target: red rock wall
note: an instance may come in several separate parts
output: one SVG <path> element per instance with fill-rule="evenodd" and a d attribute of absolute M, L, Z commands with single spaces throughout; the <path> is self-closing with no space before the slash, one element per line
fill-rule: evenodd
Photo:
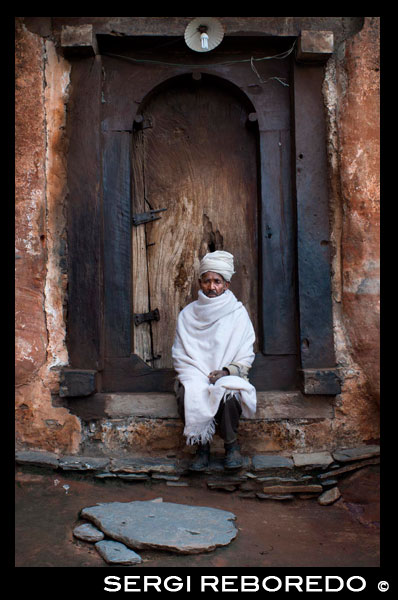
<path fill-rule="evenodd" d="M 379 168 L 380 153 L 379 146 L 379 25 L 378 18 L 367 18 L 362 32 L 346 46 L 347 89 L 341 106 L 341 143 L 342 195 L 345 224 L 342 237 L 343 251 L 342 275 L 343 279 L 343 311 L 346 326 L 356 360 L 367 376 L 368 393 L 379 400 L 380 373 L 378 343 L 379 337 L 379 301 L 380 279 L 379 257 L 380 213 Z"/>
<path fill-rule="evenodd" d="M 341 44 L 327 66 L 324 90 L 328 128 L 331 198 L 332 243 L 334 248 L 333 269 L 333 289 L 336 355 L 344 381 L 342 393 L 338 398 L 334 428 L 335 439 L 357 442 L 379 438 L 380 369 L 379 326 L 379 276 L 380 195 L 379 184 L 379 67 L 380 22 L 378 17 L 366 17 L 363 29 L 352 38 Z"/>
<path fill-rule="evenodd" d="M 64 119 L 64 101 L 65 85 L 69 70 L 56 55 L 53 44 L 26 30 L 21 22 L 17 20 L 16 35 L 16 112 L 15 116 L 16 184 L 16 282 L 15 287 L 16 311 L 16 446 L 44 449 L 62 453 L 77 451 L 80 440 L 80 422 L 65 409 L 53 407 L 51 394 L 58 391 L 59 368 L 67 363 L 63 309 L 66 282 L 61 267 L 60 245 L 62 246 L 62 216 L 65 193 L 63 164 L 65 152 L 62 142 L 62 123 Z"/>

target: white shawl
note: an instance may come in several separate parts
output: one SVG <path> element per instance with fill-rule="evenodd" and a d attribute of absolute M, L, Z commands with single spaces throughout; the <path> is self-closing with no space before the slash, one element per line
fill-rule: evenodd
<path fill-rule="evenodd" d="M 185 425 L 184 434 L 187 439 L 187 444 L 203 443 L 210 441 L 215 431 L 214 418 L 221 401 L 231 394 L 235 394 L 241 402 L 243 417 L 254 417 L 256 409 L 256 390 L 248 381 L 236 376 L 224 376 L 214 384 L 209 383 L 208 374 L 214 370 L 220 370 L 234 361 L 250 367 L 254 359 L 253 345 L 255 338 L 254 330 L 246 309 L 229 289 L 217 297 L 208 298 L 200 289 L 197 300 L 187 305 L 179 314 L 175 339 L 172 349 L 173 362 L 178 378 L 185 388 L 184 406 L 185 410 Z"/>

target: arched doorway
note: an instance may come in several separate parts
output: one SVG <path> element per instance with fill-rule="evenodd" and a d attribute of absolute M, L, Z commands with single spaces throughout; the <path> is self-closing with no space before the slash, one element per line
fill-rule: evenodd
<path fill-rule="evenodd" d="M 202 236 L 198 238 L 185 231 L 179 253 L 174 248 L 187 220 L 179 218 L 197 207 L 190 199 L 200 185 L 202 198 L 224 195 L 217 186 L 223 181 L 228 198 L 234 198 L 234 157 L 237 152 L 238 174 L 247 156 L 248 171 L 257 175 L 259 206 L 248 231 L 248 211 L 239 222 L 240 212 L 232 226 L 241 225 L 252 256 L 257 257 L 259 278 L 251 275 L 238 282 L 248 264 L 255 273 L 255 262 L 244 261 L 241 241 L 229 248 L 237 257 L 238 272 L 233 281 L 235 294 L 245 300 L 245 290 L 250 290 L 249 307 L 259 330 L 258 347 L 250 378 L 258 391 L 304 389 L 306 394 L 338 394 L 334 360 L 329 257 L 327 188 L 322 65 L 296 63 L 292 54 L 280 61 L 266 60 L 261 63 L 261 80 L 253 71 L 247 57 L 271 57 L 289 49 L 293 40 L 251 36 L 230 36 L 209 65 L 187 51 L 183 41 L 160 39 L 153 49 L 154 39 L 103 35 L 100 57 L 75 61 L 72 73 L 68 177 L 68 348 L 71 366 L 67 376 L 79 390 L 67 394 L 79 396 L 82 378 L 86 395 L 96 390 L 106 392 L 172 392 L 174 371 L 151 359 L 164 352 L 135 338 L 138 333 L 148 340 L 148 320 L 134 329 L 135 316 L 158 308 L 164 326 L 168 322 L 170 340 L 173 320 L 181 306 L 195 297 L 194 267 L 206 248 L 227 247 L 227 225 L 202 204 L 202 222 L 195 217 Z M 222 139 L 228 123 L 226 107 L 215 120 L 212 112 L 217 103 L 207 102 L 194 116 L 202 115 L 195 125 L 197 144 L 167 167 L 180 186 L 170 188 L 162 173 L 165 159 L 189 134 L 189 123 L 182 123 L 182 114 L 190 114 L 169 95 L 176 92 L 177 82 L 190 84 L 192 101 L 196 87 L 212 85 L 219 95 L 227 94 L 236 128 L 230 128 L 230 176 L 214 179 L 216 188 L 196 175 L 190 178 L 189 194 L 182 195 L 181 170 L 201 163 L 199 140 Z M 168 98 L 168 104 L 181 120 L 173 130 L 166 112 L 160 120 L 166 127 L 161 146 L 155 137 L 149 142 L 160 118 L 149 119 L 157 101 Z M 144 226 L 131 226 L 135 216 L 146 212 L 149 207 L 168 209 L 156 215 L 162 219 Z M 254 107 L 258 125 L 258 150 L 251 151 L 256 135 L 242 127 L 243 117 Z M 152 176 L 145 175 L 145 162 L 135 159 L 152 146 Z M 168 276 L 171 297 L 155 288 Z M 219 159 L 210 145 L 211 161 L 205 156 L 210 173 Z M 172 258 L 170 266 L 158 259 L 159 255 Z M 254 186 L 254 177 L 248 177 L 245 184 Z M 242 139 L 247 151 L 239 156 Z M 196 149 L 195 161 L 186 160 Z M 141 183 L 143 192 L 131 189 Z M 213 202 L 210 210 L 224 205 Z M 218 153 L 224 156 L 225 148 L 222 144 Z M 156 169 L 160 155 L 163 168 Z M 232 53 L 237 60 L 226 63 Z M 236 213 L 227 206 L 228 217 Z M 173 299 L 173 308 L 163 309 Z M 160 252 L 165 241 L 168 251 Z"/>
<path fill-rule="evenodd" d="M 220 78 L 208 75 L 196 80 L 189 74 L 170 79 L 151 93 L 141 104 L 132 137 L 132 311 L 136 318 L 132 320 L 132 351 L 153 368 L 172 368 L 171 350 L 179 310 L 197 297 L 197 268 L 203 255 L 218 248 L 234 253 L 236 273 L 232 280 L 231 289 L 247 308 L 259 338 L 259 255 L 258 232 L 259 217 L 258 162 L 258 131 L 249 118 L 254 109 L 239 89 Z M 139 322 L 137 315 L 153 313 L 156 309 L 159 315 L 159 320 Z M 146 222 L 142 215 L 152 211 L 162 210 L 154 215 L 158 220 Z M 255 351 L 262 346 L 256 342 Z"/>

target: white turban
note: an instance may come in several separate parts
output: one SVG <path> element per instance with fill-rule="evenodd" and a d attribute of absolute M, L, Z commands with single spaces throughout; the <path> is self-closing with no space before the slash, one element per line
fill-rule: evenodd
<path fill-rule="evenodd" d="M 208 271 L 214 272 L 220 274 L 228 283 L 234 273 L 234 266 L 233 255 L 225 251 L 219 250 L 207 254 L 201 259 L 199 270 L 199 276 Z"/>

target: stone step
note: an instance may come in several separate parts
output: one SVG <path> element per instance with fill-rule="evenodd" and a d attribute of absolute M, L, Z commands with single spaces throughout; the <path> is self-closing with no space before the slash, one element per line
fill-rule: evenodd
<path fill-rule="evenodd" d="M 341 453 L 341 450 L 319 452 L 282 454 L 264 454 L 251 456 L 244 456 L 243 466 L 237 473 L 245 473 L 245 477 L 256 479 L 264 483 L 270 483 L 270 476 L 274 483 L 280 483 L 278 477 L 282 474 L 288 478 L 300 474 L 301 481 L 310 479 L 309 470 L 317 472 L 320 479 L 326 479 L 332 475 L 337 475 L 354 469 L 373 464 L 378 464 L 380 455 L 380 445 L 358 447 L 353 450 L 360 456 L 343 467 L 337 459 Z M 118 474 L 148 474 L 181 475 L 186 472 L 190 461 L 186 459 L 170 458 L 162 456 L 152 457 L 137 455 L 131 455 L 127 457 L 108 456 L 60 455 L 50 452 L 35 450 L 17 450 L 15 454 L 16 463 L 21 465 L 38 466 L 66 471 L 84 471 L 96 473 L 106 472 Z M 211 455 L 210 465 L 208 471 L 216 473 L 222 473 L 230 478 L 237 476 L 224 470 L 223 457 Z M 320 454 L 328 456 L 328 460 L 321 464 L 318 459 Z M 295 460 L 300 456 L 300 461 Z M 303 461 L 303 456 L 308 458 Z"/>
<path fill-rule="evenodd" d="M 174 393 L 97 393 L 90 397 L 82 399 L 67 399 L 67 406 L 70 411 L 84 420 L 109 419 L 118 419 L 134 417 L 141 418 L 168 419 L 179 419 Z M 250 420 L 263 420 L 270 421 L 308 419 L 329 419 L 334 417 L 334 409 L 332 397 L 326 396 L 304 396 L 300 391 L 259 391 L 257 395 L 257 410 L 255 418 Z"/>
<path fill-rule="evenodd" d="M 288 499 L 303 493 L 313 497 L 331 489 L 331 501 L 338 498 L 338 479 L 355 470 L 380 464 L 380 447 L 375 445 L 327 452 L 293 453 L 287 456 L 280 454 L 268 454 L 245 456 L 242 468 L 230 473 L 224 469 L 223 457 L 212 455 L 208 470 L 198 473 L 189 472 L 189 459 L 168 458 L 163 456 L 153 457 L 131 456 L 123 458 L 117 457 L 93 457 L 81 455 L 63 456 L 48 452 L 21 450 L 16 452 L 16 464 L 28 467 L 43 467 L 63 472 L 78 472 L 99 479 L 120 479 L 133 485 L 144 481 L 158 483 L 162 481 L 169 485 L 207 486 L 211 489 L 242 493 L 246 497 L 256 497 L 262 499 Z M 335 459 L 346 454 L 357 457 L 347 462 L 341 462 Z M 329 503 L 327 495 L 324 502 Z M 319 460 L 320 455 L 324 461 Z"/>
<path fill-rule="evenodd" d="M 183 436 L 183 425 L 177 411 L 176 399 L 173 393 L 98 393 L 86 398 L 59 399 L 67 409 L 82 420 L 82 445 L 87 455 L 131 453 L 188 453 Z M 254 454 L 270 451 L 280 451 L 288 441 L 289 449 L 296 450 L 305 445 L 306 428 L 311 429 L 314 422 L 324 423 L 324 430 L 329 431 L 334 417 L 334 404 L 331 396 L 306 396 L 298 391 L 258 391 L 257 396 L 257 411 L 254 418 L 242 418 L 239 427 L 239 438 L 243 452 Z M 223 450 L 223 441 L 216 434 L 213 444 L 215 450 Z M 323 444 L 322 438 L 325 434 L 320 427 L 319 439 L 312 439 L 312 445 Z M 309 433 L 314 438 L 314 432 Z"/>

